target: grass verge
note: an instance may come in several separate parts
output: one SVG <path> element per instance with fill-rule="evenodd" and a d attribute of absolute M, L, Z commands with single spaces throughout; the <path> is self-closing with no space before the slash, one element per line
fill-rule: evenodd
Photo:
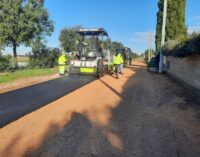
<path fill-rule="evenodd" d="M 14 81 L 19 79 L 32 77 L 37 76 L 41 76 L 53 74 L 58 72 L 58 68 L 56 66 L 55 68 L 49 69 L 38 69 L 40 68 L 32 69 L 25 69 L 19 70 L 12 72 L 0 73 L 0 84 L 3 83 L 13 82 Z"/>

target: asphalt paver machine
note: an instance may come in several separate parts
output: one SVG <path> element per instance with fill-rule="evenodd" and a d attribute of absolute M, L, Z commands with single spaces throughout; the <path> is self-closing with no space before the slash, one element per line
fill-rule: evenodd
<path fill-rule="evenodd" d="M 75 53 L 77 54 L 73 54 L 74 58 L 71 59 L 69 67 L 69 74 L 84 75 L 90 75 L 94 76 L 98 78 L 102 76 L 107 72 L 108 66 L 108 65 L 111 61 L 111 56 L 108 48 L 108 44 L 106 43 L 105 36 L 107 40 L 108 38 L 108 34 L 103 28 L 100 28 L 96 29 L 81 29 L 76 32 L 82 37 L 82 42 L 79 42 L 78 47 L 78 52 Z"/>

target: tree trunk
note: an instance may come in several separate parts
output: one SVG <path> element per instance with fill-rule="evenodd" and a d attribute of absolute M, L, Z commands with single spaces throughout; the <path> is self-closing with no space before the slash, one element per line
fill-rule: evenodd
<path fill-rule="evenodd" d="M 13 61 L 14 59 L 14 64 L 15 68 L 18 68 L 17 53 L 17 46 L 14 42 L 13 47 L 13 58 L 14 56 Z"/>

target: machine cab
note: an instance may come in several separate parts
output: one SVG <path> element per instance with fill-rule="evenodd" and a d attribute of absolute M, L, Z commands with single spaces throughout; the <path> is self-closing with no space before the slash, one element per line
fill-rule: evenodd
<path fill-rule="evenodd" d="M 81 29 L 76 32 L 77 33 L 82 37 L 82 41 L 78 43 L 77 48 L 76 56 L 75 59 L 71 60 L 69 68 L 69 73 L 74 74 L 79 74 L 94 75 L 98 77 L 102 76 L 105 72 L 105 65 L 107 62 L 110 55 L 110 53 L 108 49 L 108 45 L 107 41 L 108 37 L 108 33 L 102 28 L 98 28 L 96 29 Z"/>

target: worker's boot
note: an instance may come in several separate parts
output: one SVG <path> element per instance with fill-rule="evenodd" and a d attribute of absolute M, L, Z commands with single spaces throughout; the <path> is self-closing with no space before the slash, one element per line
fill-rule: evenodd
<path fill-rule="evenodd" d="M 124 74 L 121 70 L 120 73 L 122 76 Z"/>
<path fill-rule="evenodd" d="M 119 75 L 119 66 L 117 65 L 115 65 L 116 78 L 117 79 L 119 79 L 118 73 Z"/>
<path fill-rule="evenodd" d="M 116 73 L 116 79 L 119 79 L 118 73 Z"/>

